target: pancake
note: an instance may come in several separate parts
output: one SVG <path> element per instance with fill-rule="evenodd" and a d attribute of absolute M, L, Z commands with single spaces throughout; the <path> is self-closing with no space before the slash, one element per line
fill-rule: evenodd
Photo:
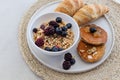
<path fill-rule="evenodd" d="M 78 45 L 77 50 L 78 53 L 83 61 L 91 63 L 98 61 L 101 59 L 105 52 L 105 45 L 95 46 L 91 45 L 86 43 L 81 40 Z"/>
<path fill-rule="evenodd" d="M 93 24 L 89 25 L 86 25 L 80 28 L 80 34 L 83 41 L 90 44 L 95 45 L 101 45 L 106 43 L 107 41 L 107 32 L 103 29 L 100 27 Z M 91 32 L 90 29 L 93 28 L 97 30 L 95 32 Z"/>

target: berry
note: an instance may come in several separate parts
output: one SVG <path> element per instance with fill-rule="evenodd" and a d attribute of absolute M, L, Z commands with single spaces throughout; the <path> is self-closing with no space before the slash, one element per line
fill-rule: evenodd
<path fill-rule="evenodd" d="M 54 27 L 55 28 L 59 27 L 59 24 L 58 23 L 54 21 L 50 21 L 49 24 L 49 25 Z"/>
<path fill-rule="evenodd" d="M 55 29 L 51 26 L 47 27 L 44 31 L 44 33 L 47 37 L 48 36 L 55 34 Z"/>
<path fill-rule="evenodd" d="M 97 31 L 96 28 L 92 27 L 90 29 L 91 34 L 92 33 L 93 33 Z"/>
<path fill-rule="evenodd" d="M 35 44 L 39 47 L 43 46 L 44 45 L 44 41 L 43 38 L 38 38 L 35 42 Z"/>
<path fill-rule="evenodd" d="M 60 36 L 65 37 L 67 36 L 67 32 L 66 31 L 62 31 L 62 35 Z"/>
<path fill-rule="evenodd" d="M 73 24 L 70 23 L 66 24 L 66 25 L 68 29 L 72 27 L 72 25 Z"/>
<path fill-rule="evenodd" d="M 64 61 L 63 64 L 63 69 L 67 70 L 70 69 L 71 65 L 70 61 Z"/>
<path fill-rule="evenodd" d="M 62 48 L 58 48 L 58 52 L 59 51 L 65 50 Z"/>
<path fill-rule="evenodd" d="M 67 27 L 63 26 L 65 27 L 62 27 L 62 31 L 67 31 Z"/>
<path fill-rule="evenodd" d="M 61 17 L 57 17 L 56 20 L 57 23 L 61 23 L 62 22 L 62 18 Z"/>
<path fill-rule="evenodd" d="M 68 54 L 65 54 L 64 58 L 67 62 L 68 61 L 72 60 L 72 55 L 70 53 L 66 53 Z"/>
<path fill-rule="evenodd" d="M 76 62 L 74 58 L 73 57 L 70 61 L 71 65 L 75 64 L 75 62 Z"/>
<path fill-rule="evenodd" d="M 46 52 L 47 51 L 51 51 L 51 50 L 49 47 L 45 47 Z"/>
<path fill-rule="evenodd" d="M 38 29 L 37 31 L 37 28 L 34 28 L 33 31 L 35 33 L 37 33 Z"/>
<path fill-rule="evenodd" d="M 61 35 L 62 33 L 62 29 L 58 27 L 57 29 L 56 27 L 56 34 Z"/>
<path fill-rule="evenodd" d="M 57 46 L 53 46 L 51 50 L 54 52 L 57 52 L 58 51 L 58 47 Z"/>
<path fill-rule="evenodd" d="M 45 25 L 41 25 L 40 27 L 43 31 L 45 29 Z"/>

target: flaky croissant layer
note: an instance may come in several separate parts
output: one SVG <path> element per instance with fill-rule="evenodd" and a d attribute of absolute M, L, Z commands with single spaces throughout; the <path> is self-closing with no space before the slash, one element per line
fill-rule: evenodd
<path fill-rule="evenodd" d="M 94 20 L 100 17 L 105 14 L 109 11 L 108 7 L 104 6 L 105 5 L 95 4 L 89 4 L 91 5 L 86 5 L 82 7 L 82 8 L 77 11 L 73 17 L 75 19 L 79 25 L 80 26 Z"/>
<path fill-rule="evenodd" d="M 61 12 L 69 15 L 72 16 L 82 7 L 83 7 L 84 4 L 82 0 L 63 0 L 58 6 L 55 10 L 57 12 Z"/>

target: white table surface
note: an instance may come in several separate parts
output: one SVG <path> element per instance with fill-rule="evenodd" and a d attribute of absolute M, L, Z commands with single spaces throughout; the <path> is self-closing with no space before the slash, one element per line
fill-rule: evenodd
<path fill-rule="evenodd" d="M 0 43 L 0 80 L 42 80 L 37 76 L 29 69 L 28 65 L 27 65 L 22 57 L 22 56 L 19 50 L 18 43 L 18 38 L 17 40 L 18 32 L 18 26 L 21 19 L 21 18 L 25 12 L 33 3 L 37 1 L 38 0 L 0 0 L 0 40 L 1 38 Z"/>
<path fill-rule="evenodd" d="M 120 0 L 112 0 L 117 2 L 120 3 Z"/>
<path fill-rule="evenodd" d="M 37 1 L 38 0 L 0 0 L 0 40 L 1 38 L 0 43 L 0 80 L 42 80 L 32 72 L 27 65 L 23 59 L 21 54 L 19 50 L 18 43 L 18 38 L 17 40 L 18 32 L 18 26 L 21 19 L 21 18 L 25 12 L 33 3 Z"/>

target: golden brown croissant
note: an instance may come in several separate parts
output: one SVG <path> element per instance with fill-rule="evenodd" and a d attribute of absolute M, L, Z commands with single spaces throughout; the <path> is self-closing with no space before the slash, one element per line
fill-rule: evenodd
<path fill-rule="evenodd" d="M 100 17 L 109 11 L 108 7 L 104 6 L 105 5 L 95 4 L 89 4 L 91 5 L 86 5 L 82 7 L 82 8 L 77 11 L 73 17 L 77 22 L 79 25 L 79 26 L 87 23 Z"/>
<path fill-rule="evenodd" d="M 82 0 L 65 0 L 61 2 L 55 10 L 57 12 L 61 12 L 67 14 L 71 16 L 73 16 L 77 11 L 78 10 L 82 7 L 83 7 L 84 4 Z"/>

